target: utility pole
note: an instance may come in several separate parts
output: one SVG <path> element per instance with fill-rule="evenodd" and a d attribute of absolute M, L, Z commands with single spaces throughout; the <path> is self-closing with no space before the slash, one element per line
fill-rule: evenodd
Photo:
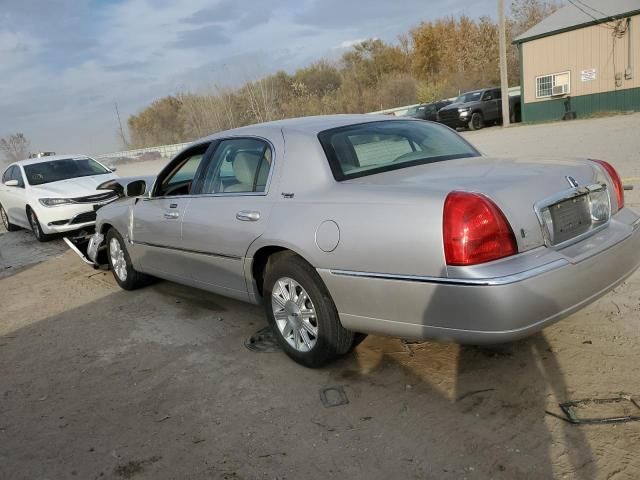
<path fill-rule="evenodd" d="M 121 148 L 128 148 L 128 143 L 122 124 L 120 116 L 117 102 L 114 101 L 114 105 L 117 118 L 119 126 L 119 133 L 118 131 L 123 147 Z"/>
<path fill-rule="evenodd" d="M 510 111 L 509 104 L 508 81 L 506 49 L 506 28 L 505 21 L 504 0 L 498 0 L 499 41 L 500 71 L 502 109 L 503 127 L 508 127 L 510 124 Z"/>

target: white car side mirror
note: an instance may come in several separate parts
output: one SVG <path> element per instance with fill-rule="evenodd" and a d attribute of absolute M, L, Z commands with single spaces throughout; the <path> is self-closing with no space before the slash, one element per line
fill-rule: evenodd
<path fill-rule="evenodd" d="M 113 166 L 108 166 L 109 170 L 111 170 L 111 172 L 115 172 L 117 171 L 117 167 Z"/>
<path fill-rule="evenodd" d="M 4 183 L 5 186 L 14 187 L 18 187 L 19 185 L 19 184 L 18 180 L 13 179 L 5 182 Z"/>

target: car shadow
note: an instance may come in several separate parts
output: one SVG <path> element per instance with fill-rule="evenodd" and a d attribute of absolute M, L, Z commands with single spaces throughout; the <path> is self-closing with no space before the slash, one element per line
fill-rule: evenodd
<path fill-rule="evenodd" d="M 3 400 L 0 421 L 4 453 L 0 452 L 0 477 L 96 478 L 103 474 L 114 477 L 129 464 L 142 465 L 141 476 L 151 478 L 259 478 L 266 472 L 293 478 L 402 478 L 552 478 L 560 471 L 585 479 L 594 478 L 591 450 L 581 430 L 551 418 L 559 428 L 552 432 L 544 412 L 550 402 L 567 399 L 563 371 L 542 334 L 497 350 L 435 342 L 415 343 L 371 335 L 351 354 L 323 369 L 311 370 L 296 364 L 282 353 L 253 353 L 244 347 L 244 339 L 266 324 L 261 308 L 163 281 L 151 287 L 133 292 L 119 291 L 0 336 L 0 365 L 8 366 L 8 374 L 0 376 L 0 390 Z M 349 403 L 324 409 L 318 392 L 333 385 L 342 388 Z"/>

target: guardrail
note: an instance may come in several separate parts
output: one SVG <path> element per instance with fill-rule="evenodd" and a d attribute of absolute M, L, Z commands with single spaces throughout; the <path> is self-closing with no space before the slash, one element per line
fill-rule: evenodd
<path fill-rule="evenodd" d="M 177 144 L 156 146 L 152 147 L 135 149 L 131 150 L 95 155 L 92 157 L 99 160 L 111 160 L 116 163 L 126 163 L 129 161 L 138 161 L 162 159 L 169 159 L 188 146 L 190 142 Z"/>

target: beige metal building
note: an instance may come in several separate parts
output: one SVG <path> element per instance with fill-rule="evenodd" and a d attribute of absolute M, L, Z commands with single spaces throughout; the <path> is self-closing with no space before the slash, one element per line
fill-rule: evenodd
<path fill-rule="evenodd" d="M 522 117 L 524 122 L 531 122 L 563 118 L 567 107 L 579 118 L 600 111 L 640 110 L 640 0 L 570 0 L 568 4 L 515 39 L 520 51 L 522 102 Z"/>

